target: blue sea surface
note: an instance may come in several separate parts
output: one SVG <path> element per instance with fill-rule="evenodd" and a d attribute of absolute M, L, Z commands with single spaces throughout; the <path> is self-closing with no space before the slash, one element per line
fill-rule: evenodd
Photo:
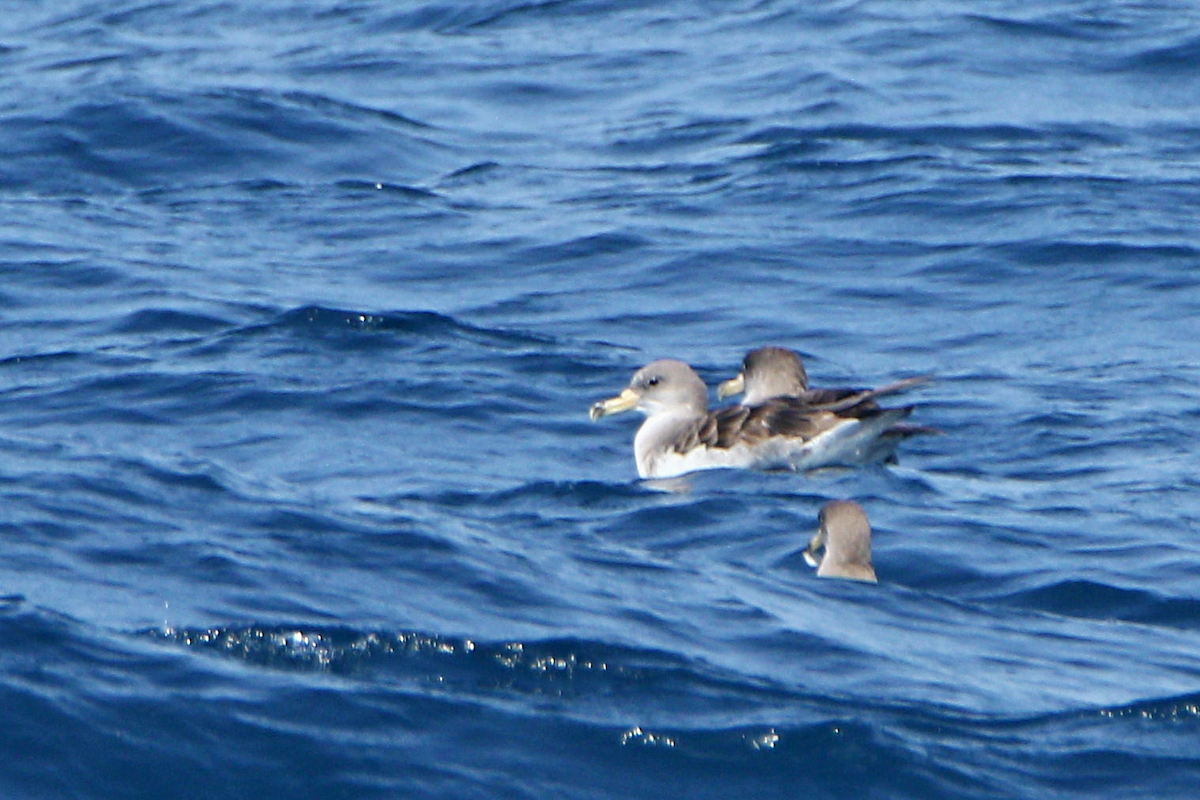
<path fill-rule="evenodd" d="M 432 0 L 27 0 L 3 4 L 0 32 L 0 544 L 0 798 L 344 798 L 1195 798 L 1200 775 L 1200 8 L 1189 2 L 854 0 L 790 1 Z M 745 350 L 769 343 L 803 352 L 813 384 L 870 386 L 931 372 L 911 420 L 944 432 L 906 441 L 896 465 L 805 474 L 719 470 L 695 474 L 676 492 L 640 483 L 632 458 L 633 414 L 590 423 L 586 410 L 654 357 L 686 359 L 712 385 L 735 374 Z M 859 501 L 872 519 L 878 586 L 815 578 L 800 554 L 827 499 Z"/>

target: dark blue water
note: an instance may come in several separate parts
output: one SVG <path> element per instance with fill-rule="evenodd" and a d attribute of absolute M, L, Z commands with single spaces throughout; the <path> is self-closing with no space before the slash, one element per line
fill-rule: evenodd
<path fill-rule="evenodd" d="M 1183 2 L 387 2 L 383 0 L 90 2 L 5 3 L 0 32 L 0 794 L 6 798 L 989 798 L 1195 797 L 1200 759 L 1200 10 Z M 588 404 L 617 392 L 640 364 L 663 355 L 689 360 L 711 384 L 733 375 L 745 349 L 770 342 L 803 351 L 814 385 L 871 385 L 930 371 L 912 420 L 946 432 L 906 443 L 899 465 L 812 475 L 703 472 L 681 493 L 659 492 L 636 481 L 630 417 L 588 422 Z M 854 497 L 873 518 L 878 587 L 815 579 L 800 555 L 821 503 Z"/>

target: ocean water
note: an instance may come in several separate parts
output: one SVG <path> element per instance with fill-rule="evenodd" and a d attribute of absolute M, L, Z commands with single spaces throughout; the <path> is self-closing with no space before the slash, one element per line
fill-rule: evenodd
<path fill-rule="evenodd" d="M 726 2 L 271 0 L 29 1 L 4 3 L 0 34 L 0 797 L 8 798 L 987 798 L 1196 797 L 1200 759 L 1200 10 L 1185 2 L 730 1 Z M 665 355 L 690 361 L 711 385 L 734 374 L 746 349 L 771 342 L 799 349 L 815 385 L 871 385 L 931 372 L 912 419 L 945 432 L 905 443 L 898 465 L 802 474 L 708 471 L 669 493 L 636 480 L 631 415 L 589 423 L 587 406 L 620 390 L 638 365 Z M 800 555 L 823 501 L 856 498 L 872 517 L 878 586 L 816 579 Z"/>

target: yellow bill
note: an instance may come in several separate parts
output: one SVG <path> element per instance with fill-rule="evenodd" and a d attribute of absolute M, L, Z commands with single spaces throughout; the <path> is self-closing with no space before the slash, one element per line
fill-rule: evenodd
<path fill-rule="evenodd" d="M 718 399 L 722 399 L 743 393 L 745 389 L 745 380 L 744 373 L 740 373 L 735 377 L 719 384 L 717 390 Z"/>
<path fill-rule="evenodd" d="M 589 414 L 590 419 L 594 421 L 606 416 L 630 410 L 636 407 L 641 399 L 639 395 L 631 389 L 625 388 L 618 396 L 596 402 L 590 407 Z"/>

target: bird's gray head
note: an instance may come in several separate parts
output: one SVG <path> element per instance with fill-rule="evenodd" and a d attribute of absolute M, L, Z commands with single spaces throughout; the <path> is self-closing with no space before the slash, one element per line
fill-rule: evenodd
<path fill-rule="evenodd" d="M 783 347 L 767 346 L 749 351 L 744 358 L 741 370 L 737 376 L 719 385 L 718 396 L 722 398 L 744 392 L 745 396 L 742 402 L 747 405 L 756 405 L 772 398 L 784 396 L 798 396 L 808 389 L 807 375 L 800 355 L 794 351 Z"/>
<path fill-rule="evenodd" d="M 819 528 L 805 551 L 805 558 L 812 565 L 818 568 L 817 576 L 845 578 L 875 582 L 876 578 L 871 559 L 871 528 L 865 512 L 859 504 L 846 500 L 828 502 L 819 512 Z"/>
<path fill-rule="evenodd" d="M 618 396 L 592 404 L 589 414 L 592 420 L 635 408 L 648 416 L 668 411 L 681 410 L 703 414 L 707 409 L 707 390 L 702 380 L 688 364 L 674 359 L 662 359 L 651 362 L 635 372 L 627 388 Z"/>

